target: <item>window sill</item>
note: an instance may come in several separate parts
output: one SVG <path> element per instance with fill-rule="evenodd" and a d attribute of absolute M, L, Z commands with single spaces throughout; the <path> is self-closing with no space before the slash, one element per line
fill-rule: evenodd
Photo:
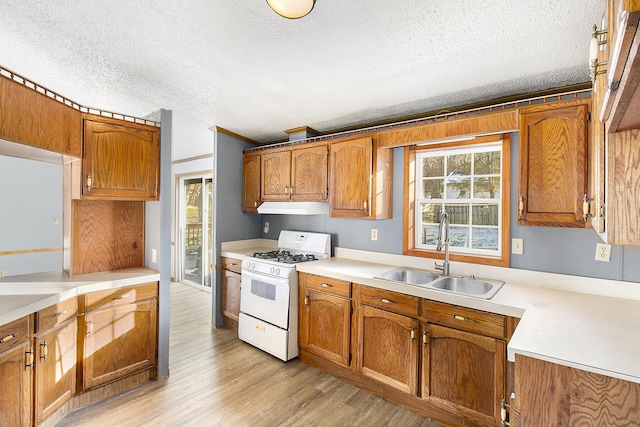
<path fill-rule="evenodd" d="M 483 265 L 505 267 L 510 267 L 510 262 L 508 254 L 501 257 L 493 257 L 465 254 L 450 253 L 449 259 L 450 261 L 463 262 Z M 437 259 L 441 260 L 444 259 L 444 253 L 439 251 L 415 249 L 408 249 L 404 251 L 403 255 L 427 258 Z"/>

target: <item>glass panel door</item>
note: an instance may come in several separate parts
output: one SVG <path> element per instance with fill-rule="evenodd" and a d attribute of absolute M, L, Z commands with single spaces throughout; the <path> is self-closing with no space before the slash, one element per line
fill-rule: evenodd
<path fill-rule="evenodd" d="M 181 281 L 200 287 L 211 288 L 212 207 L 213 193 L 212 178 L 198 177 L 196 178 L 181 178 L 181 260 L 180 265 Z"/>

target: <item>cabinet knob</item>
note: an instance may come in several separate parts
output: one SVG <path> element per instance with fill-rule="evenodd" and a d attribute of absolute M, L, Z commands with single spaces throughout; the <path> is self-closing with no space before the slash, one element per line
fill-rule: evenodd
<path fill-rule="evenodd" d="M 392 304 L 394 303 L 390 300 L 385 298 L 381 298 L 380 301 L 383 303 L 388 304 Z"/>

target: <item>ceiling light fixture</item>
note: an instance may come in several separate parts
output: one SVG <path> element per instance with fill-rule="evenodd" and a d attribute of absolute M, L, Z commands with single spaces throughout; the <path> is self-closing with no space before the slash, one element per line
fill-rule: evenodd
<path fill-rule="evenodd" d="M 311 12 L 315 4 L 315 0 L 266 0 L 267 4 L 271 7 L 271 9 L 281 16 L 290 19 L 296 19 L 304 17 Z"/>

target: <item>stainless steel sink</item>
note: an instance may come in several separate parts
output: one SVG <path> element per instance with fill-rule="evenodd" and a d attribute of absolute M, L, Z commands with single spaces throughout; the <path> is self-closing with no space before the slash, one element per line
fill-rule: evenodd
<path fill-rule="evenodd" d="M 427 271 L 402 267 L 384 273 L 373 278 L 415 285 L 425 285 L 441 277 L 437 274 Z"/>
<path fill-rule="evenodd" d="M 374 277 L 375 279 L 379 279 L 422 287 L 485 299 L 489 299 L 493 297 L 504 284 L 504 282 L 495 280 L 483 279 L 477 279 L 473 277 L 443 276 L 433 272 L 405 267 L 401 267 L 386 272 Z"/>
<path fill-rule="evenodd" d="M 446 276 L 447 277 L 442 277 L 429 284 L 429 287 L 445 291 L 487 299 L 492 298 L 502 286 L 505 282 L 490 280 L 482 280 L 473 278 Z"/>

